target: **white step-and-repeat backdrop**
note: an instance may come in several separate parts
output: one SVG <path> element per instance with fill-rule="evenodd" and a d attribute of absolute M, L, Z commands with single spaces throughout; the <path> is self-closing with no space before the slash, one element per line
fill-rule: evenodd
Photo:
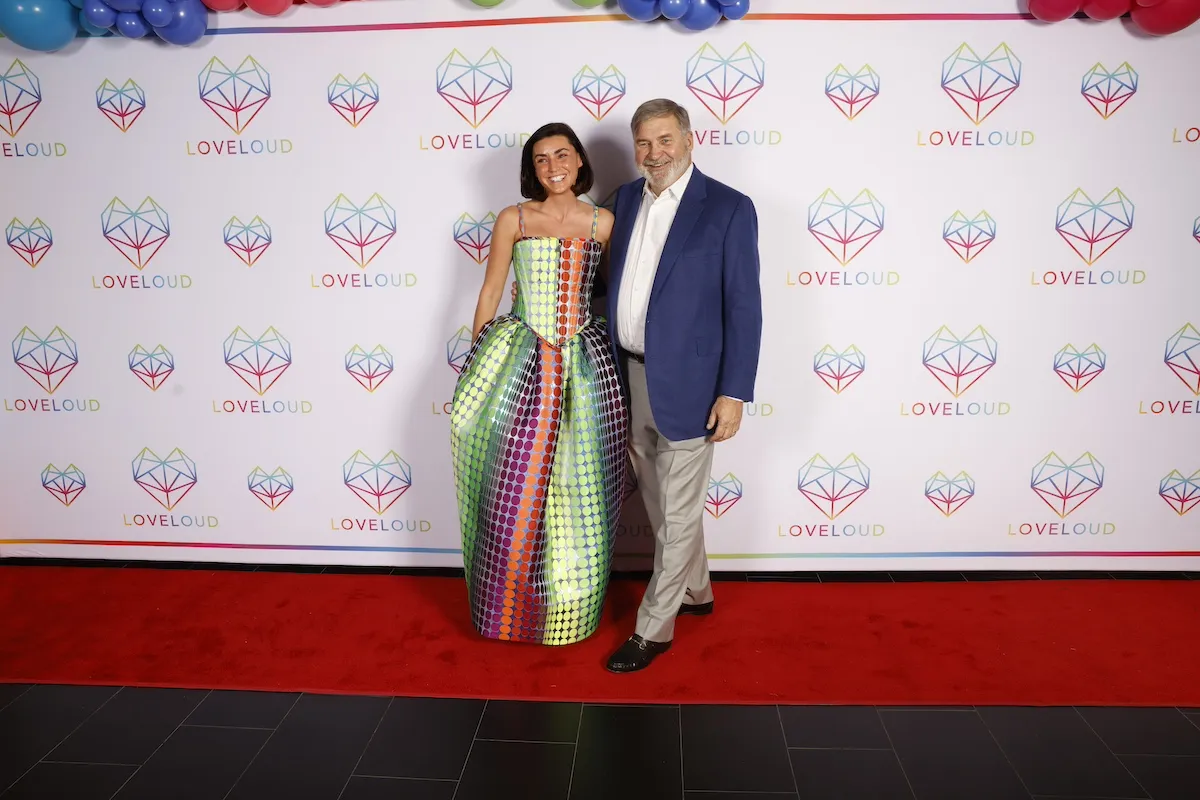
<path fill-rule="evenodd" d="M 575 125 L 598 168 L 597 203 L 634 175 L 628 119 L 639 101 L 666 95 L 690 109 L 699 167 L 753 197 L 760 217 L 765 328 L 758 389 L 739 437 L 717 449 L 705 521 L 713 569 L 1175 569 L 1200 564 L 1200 103 L 1190 65 L 1200 63 L 1200 32 L 1153 40 L 1115 23 L 1045 26 L 1019 19 L 742 20 L 705 32 L 599 18 L 558 0 L 514 0 L 492 11 L 461 3 L 352 3 L 332 9 L 299 8 L 280 20 L 222 15 L 223 30 L 186 49 L 140 41 L 88 40 L 54 56 L 29 53 L 0 40 L 0 209 L 6 245 L 0 255 L 0 328 L 12 352 L 0 370 L 0 555 L 428 566 L 461 564 L 446 419 L 497 212 L 518 199 L 519 150 L 527 134 L 552 119 Z M 621 566 L 653 547 L 636 492 L 621 530 Z M 828 2 L 804 11 L 881 10 L 885 4 Z M 938 12 L 948 4 L 908 0 L 905 10 Z M 1009 2 L 990 2 L 966 10 L 1011 11 Z M 759 2 L 755 11 L 789 11 L 792 4 Z M 517 25 L 462 25 L 515 17 Z"/>

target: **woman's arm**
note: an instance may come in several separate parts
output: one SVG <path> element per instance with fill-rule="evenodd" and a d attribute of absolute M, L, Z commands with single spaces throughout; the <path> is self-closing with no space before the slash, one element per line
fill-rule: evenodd
<path fill-rule="evenodd" d="M 483 284 L 480 290 L 472 326 L 472 340 L 477 339 L 483 327 L 495 317 L 503 292 L 505 280 L 508 274 L 512 256 L 512 246 L 515 241 L 519 227 L 517 209 L 513 205 L 502 211 L 494 223 L 490 247 Z"/>

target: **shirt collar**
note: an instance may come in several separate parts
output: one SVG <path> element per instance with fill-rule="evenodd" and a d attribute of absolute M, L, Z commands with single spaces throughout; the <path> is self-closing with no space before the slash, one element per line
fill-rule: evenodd
<path fill-rule="evenodd" d="M 692 162 L 680 177 L 659 196 L 666 195 L 676 202 L 680 202 L 694 172 L 694 162 Z M 644 196 L 652 200 L 658 199 L 656 198 L 647 181 L 644 185 Z"/>

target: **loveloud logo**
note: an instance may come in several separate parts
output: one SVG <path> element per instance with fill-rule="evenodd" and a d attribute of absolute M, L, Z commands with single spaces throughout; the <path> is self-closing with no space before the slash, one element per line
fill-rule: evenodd
<path fill-rule="evenodd" d="M 394 369 L 394 360 L 392 354 L 381 343 L 369 351 L 355 344 L 345 356 L 345 370 L 356 382 L 370 393 L 375 392 L 392 373 Z"/>
<path fill-rule="evenodd" d="M 1180 516 L 1185 515 L 1200 503 L 1200 468 L 1187 476 L 1178 470 L 1173 469 L 1160 481 L 1159 490 L 1160 497 Z"/>
<path fill-rule="evenodd" d="M 247 477 L 248 490 L 268 508 L 273 511 L 277 510 L 292 493 L 294 489 L 294 482 L 292 477 L 283 467 L 276 467 L 272 472 L 268 473 L 260 467 L 255 467 Z"/>
<path fill-rule="evenodd" d="M 865 370 L 865 354 L 854 344 L 839 352 L 828 343 L 814 355 L 813 371 L 824 383 L 829 388 L 837 394 L 847 389 Z"/>
<path fill-rule="evenodd" d="M 456 376 L 461 374 L 467 363 L 473 346 L 470 327 L 463 325 L 448 339 L 445 346 L 446 362 Z M 450 416 L 452 412 L 452 402 L 443 402 L 431 401 L 431 413 L 436 416 Z"/>
<path fill-rule="evenodd" d="M 800 468 L 797 486 L 800 493 L 829 520 L 835 520 L 867 492 L 870 486 L 870 469 L 852 452 L 835 467 L 820 454 L 815 455 Z M 884 525 L 860 523 L 797 523 L 777 526 L 777 537 L 849 539 L 876 538 L 885 534 Z"/>
<path fill-rule="evenodd" d="M 343 194 L 339 194 L 324 212 L 325 235 L 361 270 L 356 273 L 326 273 L 322 275 L 310 274 L 310 287 L 316 289 L 368 289 L 411 288 L 417 284 L 417 276 L 412 273 L 365 272 L 367 268 L 397 233 L 396 210 L 378 193 L 374 193 L 360 206 Z"/>
<path fill-rule="evenodd" d="M 159 457 L 151 448 L 143 448 L 132 461 L 133 481 L 168 512 L 172 512 L 197 484 L 198 474 L 195 462 L 179 448 L 174 448 L 164 457 Z M 155 512 L 127 514 L 123 515 L 125 527 L 181 527 L 216 528 L 220 524 L 215 516 L 207 515 L 162 514 Z"/>
<path fill-rule="evenodd" d="M 77 342 L 56 325 L 44 338 L 25 325 L 18 333 L 11 344 L 14 364 L 31 379 L 48 395 L 54 395 L 60 388 L 78 364 L 79 359 Z M 4 408 L 5 412 L 40 412 L 47 413 L 70 412 L 95 412 L 100 410 L 100 403 L 97 399 L 77 398 L 43 397 L 4 398 Z"/>
<path fill-rule="evenodd" d="M 1167 338 L 1163 359 L 1164 364 L 1179 380 L 1194 397 L 1200 398 L 1200 331 L 1189 321 Z M 1163 416 L 1186 415 L 1194 415 L 1200 413 L 1200 400 L 1194 399 L 1147 400 L 1139 401 L 1139 415 Z"/>
<path fill-rule="evenodd" d="M 490 251 L 491 240 L 496 219 L 495 213 L 489 211 L 478 219 L 465 212 L 455 221 L 453 232 L 454 242 L 476 263 L 482 265 L 487 261 Z"/>
<path fill-rule="evenodd" d="M 472 61 L 456 48 L 436 68 L 436 92 L 474 132 L 440 133 L 419 137 L 419 149 L 423 151 L 449 151 L 521 148 L 529 136 L 528 132 L 484 133 L 478 131 L 513 90 L 513 70 L 511 64 L 494 48 L 489 48 L 478 60 Z"/>
<path fill-rule="evenodd" d="M 131 372 L 145 385 L 153 391 L 157 391 L 174 371 L 175 364 L 173 355 L 161 344 L 155 346 L 153 350 L 147 350 L 141 345 L 137 343 L 128 356 L 128 365 Z"/>
<path fill-rule="evenodd" d="M 765 63 L 748 43 L 743 43 L 727 56 L 720 53 L 710 44 L 706 43 L 688 59 L 686 66 L 686 85 L 691 92 L 724 127 L 761 91 L 765 84 Z M 694 126 L 693 135 L 697 147 L 722 146 L 773 146 L 782 143 L 782 132 L 773 129 L 732 130 L 727 127 L 705 130 Z"/>
<path fill-rule="evenodd" d="M 960 338 L 944 324 L 925 341 L 922 352 L 922 364 L 941 386 L 955 398 L 959 398 L 995 366 L 998 354 L 998 343 L 980 324 Z M 1011 407 L 1008 402 L 955 402 L 944 401 L 926 401 L 909 404 L 901 402 L 900 416 L 960 417 L 967 416 L 1003 416 L 1010 413 Z"/>
<path fill-rule="evenodd" d="M 356 79 L 352 81 L 340 73 L 331 82 L 327 89 L 327 99 L 330 106 L 352 127 L 357 128 L 377 105 L 380 99 L 379 84 L 364 72 Z"/>
<path fill-rule="evenodd" d="M 1095 264 L 1132 230 L 1134 225 L 1134 205 L 1119 188 L 1114 188 L 1099 201 L 1092 200 L 1082 189 L 1077 189 L 1058 206 L 1055 227 L 1060 236 L 1089 267 Z M 1144 283 L 1147 274 L 1142 270 L 1086 270 L 1047 271 L 1039 276 L 1035 270 L 1030 273 L 1031 285 L 1075 287 L 1106 285 L 1135 285 Z"/>
<path fill-rule="evenodd" d="M 223 242 L 248 268 L 253 266 L 273 242 L 271 227 L 257 214 L 249 222 L 244 222 L 234 215 L 226 224 L 223 230 Z"/>
<path fill-rule="evenodd" d="M 1085 452 L 1069 464 L 1053 450 L 1032 468 L 1030 487 L 1034 493 L 1061 519 L 1066 519 L 1103 488 L 1106 468 L 1089 452 Z M 1116 530 L 1115 523 L 1081 522 L 1076 523 L 1056 522 L 1027 522 L 1008 526 L 1008 536 L 1085 536 L 1112 535 Z"/>
<path fill-rule="evenodd" d="M 432 528 L 430 521 L 418 519 L 384 519 L 384 514 L 412 487 L 412 471 L 410 465 L 393 450 L 389 450 L 377 461 L 361 450 L 356 450 L 343 465 L 343 481 L 345 486 L 374 512 L 378 518 L 354 518 L 330 519 L 330 530 L 364 532 L 429 532 Z"/>
<path fill-rule="evenodd" d="M 270 326 L 259 336 L 253 336 L 239 326 L 224 340 L 224 362 L 252 390 L 260 397 L 264 396 L 292 365 L 292 350 L 290 342 L 274 327 Z M 213 400 L 212 407 L 213 413 L 266 415 L 277 414 L 310 414 L 313 407 L 310 400 Z"/>
<path fill-rule="evenodd" d="M 1107 359 L 1106 353 L 1097 344 L 1093 343 L 1081 351 L 1069 343 L 1055 354 L 1053 366 L 1054 371 L 1075 393 L 1079 393 L 1105 370 Z"/>
<path fill-rule="evenodd" d="M 241 137 L 251 123 L 260 113 L 272 96 L 270 75 L 264 67 L 248 54 L 236 68 L 231 69 L 218 57 L 213 57 L 198 74 L 199 99 L 238 137 L 225 140 L 207 139 L 185 143 L 188 156 L 234 156 L 288 154 L 294 149 L 290 139 L 250 139 Z"/>
<path fill-rule="evenodd" d="M 139 272 L 146 268 L 169 240 L 171 233 L 170 218 L 167 210 L 148 195 L 135 210 L 118 197 L 113 198 L 101 215 L 102 236 Z M 92 276 L 92 287 L 96 289 L 188 289 L 194 284 L 190 275 L 161 275 L 145 276 L 137 274 Z"/>
<path fill-rule="evenodd" d="M 997 228 L 996 221 L 985 209 L 969 219 L 962 211 L 955 211 L 943 226 L 943 239 L 964 263 L 969 263 L 980 254 L 995 240 Z"/>
<path fill-rule="evenodd" d="M 28 226 L 15 216 L 6 228 L 5 232 L 6 244 L 30 267 L 36 269 L 53 245 L 53 236 L 50 227 L 36 216 Z"/>
<path fill-rule="evenodd" d="M 847 119 L 853 121 L 878 97 L 880 89 L 880 75 L 869 65 L 864 65 L 852 74 L 843 64 L 838 64 L 825 78 L 825 95 Z"/>
<path fill-rule="evenodd" d="M 950 517 L 975 495 L 976 489 L 976 482 L 966 471 L 961 471 L 953 477 L 949 477 L 941 471 L 937 471 L 925 482 L 925 496 L 945 517 Z"/>
<path fill-rule="evenodd" d="M 101 113 L 122 132 L 127 132 L 146 109 L 146 96 L 144 90 L 130 77 L 119 87 L 107 78 L 102 81 L 96 92 L 96 104 Z"/>
<path fill-rule="evenodd" d="M 16 140 L 19 134 L 39 107 L 43 99 L 40 81 L 37 75 L 19 59 L 15 59 L 0 76 L 0 129 L 16 142 L 0 142 L 0 157 L 15 158 L 62 157 L 67 154 L 67 146 L 61 142 L 45 141 L 26 141 Z"/>
<path fill-rule="evenodd" d="M 732 473 L 728 473 L 720 479 L 710 477 L 705 503 L 705 511 L 715 519 L 721 517 L 733 507 L 743 497 L 743 483 Z"/>
<path fill-rule="evenodd" d="M 827 189 L 808 207 L 807 230 L 837 262 L 845 268 L 857 257 L 883 232 L 885 223 L 884 206 L 868 189 L 862 189 L 851 201 L 844 201 L 831 189 Z M 892 271 L 801 271 L 794 274 L 789 270 L 786 275 L 786 286 L 849 288 L 871 286 L 895 286 L 900 280 L 899 272 Z"/>
<path fill-rule="evenodd" d="M 1098 62 L 1083 75 L 1081 89 L 1081 94 L 1091 107 L 1104 119 L 1108 119 L 1127 103 L 1137 92 L 1139 75 L 1128 62 L 1124 62 L 1111 72 L 1103 64 Z"/>
<path fill-rule="evenodd" d="M 76 500 L 86 487 L 86 479 L 82 470 L 72 463 L 62 469 L 57 468 L 54 464 L 50 462 L 41 473 L 41 483 L 44 488 L 61 503 L 68 507 Z"/>
<path fill-rule="evenodd" d="M 626 94 L 626 77 L 615 65 L 611 64 L 598 74 L 592 67 L 584 65 L 572 80 L 572 95 L 595 120 L 600 121 L 615 107 Z"/>
<path fill-rule="evenodd" d="M 916 141 L 918 147 L 969 147 L 975 150 L 1000 147 L 1030 146 L 1035 142 L 1034 132 L 1026 130 L 980 130 L 980 126 L 1000 108 L 1020 87 L 1022 76 L 1022 62 L 1007 44 L 1001 43 L 982 58 L 969 44 L 963 43 L 942 62 L 941 88 L 954 104 L 974 125 L 976 129 L 941 128 L 928 132 L 917 130 Z"/>

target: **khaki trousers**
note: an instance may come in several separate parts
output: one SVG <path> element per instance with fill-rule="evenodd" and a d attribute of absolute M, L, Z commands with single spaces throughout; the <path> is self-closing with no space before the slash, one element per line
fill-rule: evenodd
<path fill-rule="evenodd" d="M 657 429 L 650 406 L 644 364 L 625 357 L 630 394 L 631 414 L 630 446 L 633 464 L 651 525 L 655 533 L 655 552 L 653 574 L 638 611 L 635 633 L 650 641 L 665 642 L 673 639 L 675 620 L 682 603 L 696 604 L 711 602 L 713 597 L 704 542 L 703 517 L 715 445 L 705 437 L 677 442 L 668 441 Z"/>

